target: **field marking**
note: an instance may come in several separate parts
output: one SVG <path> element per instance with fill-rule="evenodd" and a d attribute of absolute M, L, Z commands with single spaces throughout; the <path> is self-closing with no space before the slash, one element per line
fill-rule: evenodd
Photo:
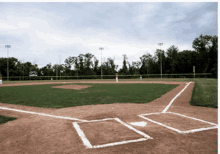
<path fill-rule="evenodd" d="M 144 127 L 147 125 L 147 122 L 141 121 L 143 122 L 134 122 L 128 123 L 131 125 L 137 126 Z"/>
<path fill-rule="evenodd" d="M 192 133 L 201 131 L 213 129 L 217 129 L 219 127 L 217 126 L 212 126 L 214 127 L 209 127 L 196 129 L 185 131 L 180 132 L 185 134 L 188 133 Z"/>
<path fill-rule="evenodd" d="M 115 118 L 115 120 L 124 125 L 130 129 L 143 136 L 149 139 L 153 139 L 153 138 L 142 132 L 127 124 L 122 121 L 118 118 Z"/>
<path fill-rule="evenodd" d="M 191 117 L 177 113 L 173 112 L 166 112 L 169 113 L 174 114 L 185 117 L 195 120 L 199 121 L 210 124 L 211 125 L 215 125 L 216 127 L 217 124 L 210 122 L 199 119 L 192 117 Z"/>
<path fill-rule="evenodd" d="M 181 89 L 183 90 L 177 94 L 170 102 L 162 112 L 163 113 L 165 113 L 169 108 L 177 97 L 186 89 L 191 82 L 187 83 L 187 85 L 183 88 L 185 89 Z"/>
<path fill-rule="evenodd" d="M 102 145 L 95 145 L 91 147 L 94 148 L 101 148 L 111 146 L 120 145 L 130 143 L 138 142 L 142 141 L 146 141 L 148 139 L 144 138 L 139 138 L 141 139 L 131 140 L 118 142 L 110 143 Z"/>
<path fill-rule="evenodd" d="M 81 130 L 79 125 L 75 122 L 73 122 L 73 125 L 77 131 L 77 132 L 84 144 L 87 148 L 92 148 L 92 145 L 91 144 L 85 136 L 85 135 L 82 130 Z"/>
<path fill-rule="evenodd" d="M 167 112 L 165 113 L 153 113 L 145 114 L 137 115 L 140 117 L 147 120 L 162 126 L 177 132 L 182 134 L 191 133 L 202 131 L 207 130 L 214 129 L 218 128 L 218 125 L 213 123 L 209 122 L 199 119 L 191 117 L 176 113 L 171 112 Z M 174 114 L 185 117 L 191 119 L 206 123 L 210 124 L 211 125 L 215 125 L 211 127 L 206 127 L 195 129 L 184 131 L 179 130 L 175 128 L 168 126 L 159 122 L 157 122 L 146 117 L 145 117 L 146 115 L 159 114 L 165 114 L 168 113 Z"/>
<path fill-rule="evenodd" d="M 73 122 L 73 126 L 75 127 L 77 132 L 83 143 L 86 147 L 91 149 L 92 148 L 101 148 L 111 146 L 120 145 L 130 143 L 144 141 L 148 139 L 153 139 L 153 138 L 146 134 L 140 131 L 125 123 L 118 118 L 105 118 L 107 119 L 95 120 L 91 120 L 86 122 L 95 122 L 111 120 L 115 120 L 121 124 L 134 131 L 140 135 L 145 137 L 143 138 L 132 140 L 117 142 L 104 144 L 102 145 L 96 145 L 92 146 L 89 141 L 86 137 L 82 130 L 80 128 L 78 124 L 79 123 L 85 123 L 83 122 Z"/>
<path fill-rule="evenodd" d="M 70 120 L 74 120 L 83 122 L 87 122 L 87 120 L 82 120 L 77 118 L 67 117 L 62 116 L 58 116 L 47 114 L 34 112 L 32 111 L 28 111 L 16 109 L 13 109 L 5 107 L 0 107 L 0 109 L 4 110 L 8 110 L 13 111 L 25 113 L 34 114 L 38 115 L 51 117 L 56 118 L 65 119 Z"/>
<path fill-rule="evenodd" d="M 157 124 L 172 130 L 177 132 L 180 133 L 181 133 L 181 131 L 172 127 L 165 125 L 161 123 L 157 122 L 145 117 L 142 115 L 137 115 L 140 117 L 149 121 Z"/>

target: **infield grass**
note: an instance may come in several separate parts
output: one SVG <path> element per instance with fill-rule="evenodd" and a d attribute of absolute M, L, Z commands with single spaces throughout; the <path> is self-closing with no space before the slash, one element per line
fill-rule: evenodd
<path fill-rule="evenodd" d="M 64 85 L 63 84 L 41 85 L 22 86 L 6 87 L 0 87 L 0 102 L 3 103 L 16 104 L 30 106 L 49 108 L 59 108 L 79 106 L 86 105 L 103 104 L 120 103 L 147 103 L 152 101 L 160 97 L 164 94 L 170 91 L 179 85 L 157 84 L 145 84 L 141 83 L 135 84 L 91 84 L 87 84 L 77 83 L 77 85 L 89 85 L 92 86 L 86 89 L 77 90 L 73 89 L 65 89 L 51 88 L 54 86 Z M 70 85 L 75 85 L 73 84 L 67 84 Z"/>
<path fill-rule="evenodd" d="M 0 115 L 0 124 L 6 123 L 6 122 L 15 120 L 16 119 L 18 118 L 9 117 Z"/>

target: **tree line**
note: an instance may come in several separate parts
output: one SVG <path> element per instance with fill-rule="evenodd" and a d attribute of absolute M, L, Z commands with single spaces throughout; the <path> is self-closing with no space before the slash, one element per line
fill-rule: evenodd
<path fill-rule="evenodd" d="M 215 34 L 214 36 L 208 35 L 201 35 L 192 42 L 193 50 L 187 50 L 179 51 L 178 47 L 173 45 L 168 48 L 167 51 L 157 49 L 154 56 L 148 53 L 141 56 L 138 61 L 132 61 L 132 63 L 128 63 L 128 58 L 126 54 L 123 55 L 123 63 L 122 67 L 117 72 L 118 65 L 116 65 L 113 58 L 107 58 L 107 61 L 102 63 L 102 75 L 114 75 L 117 73 L 120 75 L 127 75 L 150 74 L 161 74 L 161 63 L 162 65 L 162 73 L 164 74 L 193 73 L 193 65 L 196 69 L 196 73 L 212 73 L 213 77 L 217 78 L 217 74 L 218 68 L 217 64 L 218 58 L 218 38 Z M 70 56 L 66 58 L 64 64 L 57 64 L 53 65 L 50 63 L 40 69 L 37 64 L 33 64 L 30 62 L 21 63 L 18 59 L 13 57 L 9 58 L 9 76 L 28 76 L 32 74 L 36 74 L 38 76 L 59 76 L 62 69 L 62 76 L 71 76 L 94 75 L 101 75 L 101 66 L 99 66 L 99 61 L 94 55 L 90 53 L 80 54 L 77 56 Z M 7 58 L 0 58 L 0 73 L 3 77 L 7 77 Z M 74 69 L 71 69 L 73 65 Z"/>

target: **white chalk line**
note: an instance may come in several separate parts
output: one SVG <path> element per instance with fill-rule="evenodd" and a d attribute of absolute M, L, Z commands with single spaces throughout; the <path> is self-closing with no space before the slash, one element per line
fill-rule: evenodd
<path fill-rule="evenodd" d="M 154 123 L 162 126 L 177 132 L 180 133 L 181 133 L 181 131 L 177 129 L 163 124 L 150 119 L 145 117 L 141 115 L 137 115 L 140 117 Z"/>
<path fill-rule="evenodd" d="M 147 120 L 162 126 L 177 132 L 183 134 L 197 132 L 207 130 L 214 129 L 218 128 L 218 125 L 213 123 L 209 122 L 199 119 L 191 117 L 176 113 L 170 112 L 165 112 L 167 113 L 163 113 L 163 114 L 170 113 L 185 117 L 191 119 L 206 123 L 211 124 L 209 125 L 213 125 L 215 126 L 202 128 L 195 129 L 184 131 L 179 130 L 175 128 L 168 126 L 159 122 L 157 122 L 153 120 L 146 117 L 144 116 L 149 115 L 156 114 L 160 114 L 162 113 L 153 113 L 138 115 L 140 117 Z"/>
<path fill-rule="evenodd" d="M 177 94 L 170 102 L 162 112 L 163 113 L 165 113 L 169 108 L 177 97 L 186 89 L 191 82 L 187 83 L 187 85 L 183 88 L 185 89 L 181 89 L 183 90 Z"/>
<path fill-rule="evenodd" d="M 186 133 L 184 134 L 188 133 L 192 133 L 201 131 L 213 129 L 217 129 L 218 127 L 219 126 L 214 126 L 212 127 L 202 128 L 190 130 L 186 131 L 182 131 L 181 133 Z"/>
<path fill-rule="evenodd" d="M 148 139 L 144 138 L 139 138 L 141 139 L 131 140 L 118 142 L 110 143 L 102 145 L 95 145 L 91 147 L 94 148 L 101 148 L 111 146 L 120 145 L 130 143 L 138 142 L 142 141 L 146 141 Z"/>
<path fill-rule="evenodd" d="M 75 118 L 70 117 L 58 116 L 47 114 L 34 112 L 32 111 L 26 111 L 17 109 L 13 109 L 5 107 L 0 107 L 0 109 L 4 110 L 8 110 L 13 111 L 25 113 L 38 115 L 51 117 L 56 118 L 65 119 L 70 120 L 74 120 L 83 122 L 87 122 L 87 120 L 83 120 Z"/>
<path fill-rule="evenodd" d="M 152 138 L 146 134 L 142 132 L 127 124 L 122 121 L 118 118 L 115 118 L 115 120 L 124 125 L 130 129 L 143 136 L 149 139 L 154 139 Z"/>
<path fill-rule="evenodd" d="M 175 114 L 181 116 L 189 118 L 195 120 L 202 122 L 207 123 L 211 125 L 215 125 L 216 127 L 217 124 L 210 122 L 199 119 L 192 117 L 191 117 L 177 113 L 171 112 L 165 112 L 168 113 Z"/>
<path fill-rule="evenodd" d="M 111 146 L 120 145 L 130 143 L 144 141 L 148 139 L 153 139 L 153 138 L 146 134 L 140 131 L 125 123 L 118 118 L 109 118 L 105 119 L 97 120 L 86 121 L 89 122 L 97 122 L 111 120 L 115 120 L 121 124 L 134 131 L 140 135 L 146 137 L 144 138 L 143 138 L 132 140 L 117 142 L 111 143 L 100 145 L 96 145 L 92 146 L 88 139 L 86 137 L 82 130 L 80 128 L 78 124 L 76 123 L 85 123 L 83 122 L 73 122 L 73 126 L 74 126 L 84 145 L 88 148 L 101 148 Z"/>
<path fill-rule="evenodd" d="M 75 122 L 73 122 L 73 126 L 74 126 L 78 134 L 83 142 L 84 145 L 88 148 L 92 148 L 92 146 L 88 139 L 85 137 L 85 135 L 82 130 L 81 130 L 79 125 Z"/>

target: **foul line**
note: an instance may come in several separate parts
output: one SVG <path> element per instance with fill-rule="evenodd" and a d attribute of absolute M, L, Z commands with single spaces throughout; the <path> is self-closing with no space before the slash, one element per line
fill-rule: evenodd
<path fill-rule="evenodd" d="M 177 94 L 170 102 L 162 112 L 163 113 L 165 113 L 169 108 L 177 97 L 186 89 L 191 82 L 187 83 L 187 84 L 182 91 Z"/>
<path fill-rule="evenodd" d="M 26 111 L 17 109 L 13 109 L 5 107 L 0 107 L 0 109 L 4 110 L 8 110 L 13 111 L 25 113 L 34 114 L 38 115 L 51 117 L 56 118 L 64 119 L 73 120 L 84 122 L 87 122 L 87 120 L 83 120 L 75 118 L 70 117 L 58 116 L 47 114 L 34 112 L 30 111 Z"/>

